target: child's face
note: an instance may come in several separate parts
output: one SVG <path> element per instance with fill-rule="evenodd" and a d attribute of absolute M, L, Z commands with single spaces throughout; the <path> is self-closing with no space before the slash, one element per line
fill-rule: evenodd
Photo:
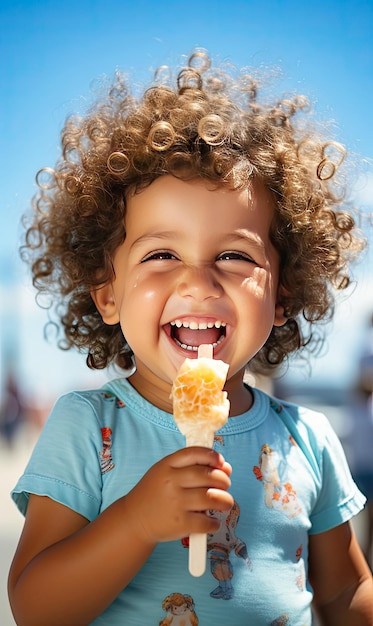
<path fill-rule="evenodd" d="M 110 324 L 120 322 L 124 334 L 136 357 L 136 385 L 146 397 L 148 387 L 163 390 L 168 403 L 169 387 L 184 359 L 197 357 L 198 344 L 215 343 L 214 356 L 230 364 L 229 377 L 240 372 L 265 342 L 274 324 L 283 324 L 281 307 L 276 305 L 279 273 L 279 257 L 269 238 L 269 230 L 273 215 L 273 206 L 270 194 L 260 183 L 254 181 L 251 190 L 228 190 L 203 180 L 185 182 L 168 175 L 157 179 L 149 187 L 127 200 L 126 239 L 116 252 L 114 259 L 115 279 L 112 285 L 102 288 L 94 297 L 104 320 Z"/>

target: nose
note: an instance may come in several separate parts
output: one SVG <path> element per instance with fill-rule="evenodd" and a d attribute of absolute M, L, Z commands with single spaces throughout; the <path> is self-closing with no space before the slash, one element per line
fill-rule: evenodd
<path fill-rule="evenodd" d="M 189 266 L 184 268 L 178 284 L 177 291 L 180 296 L 194 298 L 195 300 L 202 301 L 211 298 L 220 298 L 223 292 L 223 288 L 218 280 L 215 272 L 212 267 L 195 267 Z"/>

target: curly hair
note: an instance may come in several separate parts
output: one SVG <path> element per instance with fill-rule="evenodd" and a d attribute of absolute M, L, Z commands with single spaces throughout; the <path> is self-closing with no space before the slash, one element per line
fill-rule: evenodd
<path fill-rule="evenodd" d="M 62 154 L 54 169 L 45 168 L 37 174 L 38 191 L 33 200 L 33 217 L 27 228 L 22 254 L 32 269 L 33 283 L 40 295 L 48 294 L 64 330 L 63 348 L 77 347 L 88 353 L 87 363 L 90 368 L 103 368 L 112 362 L 127 370 L 132 364 L 132 353 L 119 327 L 104 324 L 91 297 L 91 290 L 114 279 L 112 257 L 125 238 L 126 197 L 150 185 L 158 177 L 170 174 L 185 180 L 196 178 L 208 179 L 235 189 L 248 187 L 253 177 L 260 179 L 273 195 L 275 211 L 270 237 L 280 256 L 280 280 L 283 305 L 287 321 L 283 327 L 274 327 L 267 341 L 250 364 L 252 370 L 264 373 L 283 362 L 290 353 L 316 345 L 318 338 L 314 324 L 333 317 L 336 290 L 346 288 L 350 282 L 349 264 L 362 247 L 362 239 L 356 229 L 352 211 L 347 209 L 343 187 L 336 183 L 336 173 L 345 156 L 345 149 L 334 141 L 329 141 L 303 121 L 310 110 L 307 98 L 298 95 L 269 103 L 261 102 L 261 84 L 252 73 L 211 68 L 210 57 L 197 49 L 173 81 L 162 66 L 156 74 L 153 84 L 137 98 L 132 94 L 123 75 L 119 73 L 103 99 L 98 100 L 85 117 L 70 117 L 62 130 Z"/>

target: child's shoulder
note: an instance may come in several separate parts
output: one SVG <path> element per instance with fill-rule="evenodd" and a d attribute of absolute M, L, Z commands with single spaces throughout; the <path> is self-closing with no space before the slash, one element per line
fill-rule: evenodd
<path fill-rule="evenodd" d="M 282 399 L 281 398 L 259 389 L 255 389 L 255 394 L 264 398 L 269 402 L 270 409 L 273 411 L 283 419 L 287 421 L 291 419 L 294 424 L 301 426 L 301 425 L 312 430 L 330 426 L 330 423 L 325 413 L 314 409 L 305 405 Z"/>
<path fill-rule="evenodd" d="M 85 421 L 91 422 L 93 417 L 97 423 L 106 422 L 109 416 L 115 416 L 118 410 L 123 410 L 126 405 L 125 397 L 127 388 L 125 384 L 115 386 L 110 383 L 106 383 L 102 387 L 94 389 L 73 390 L 60 396 L 53 407 L 50 418 L 59 419 L 62 415 L 65 421 L 69 415 L 72 419 L 78 419 L 81 424 Z"/>
<path fill-rule="evenodd" d="M 289 437 L 294 444 L 300 447 L 314 469 L 318 472 L 325 452 L 334 454 L 341 446 L 339 439 L 327 415 L 322 412 L 294 402 L 285 401 L 273 396 L 268 396 L 271 409 L 272 409 L 284 425 L 289 433 Z"/>

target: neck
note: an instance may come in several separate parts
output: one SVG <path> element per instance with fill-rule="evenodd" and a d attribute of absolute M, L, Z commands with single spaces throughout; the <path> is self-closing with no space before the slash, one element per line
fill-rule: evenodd
<path fill-rule="evenodd" d="M 145 386 L 143 377 L 136 371 L 128 380 L 140 395 L 141 395 L 149 402 L 158 408 L 168 413 L 173 413 L 172 400 L 170 397 L 172 386 L 164 381 L 161 385 L 159 380 L 152 382 L 147 380 Z M 250 409 L 253 403 L 253 399 L 251 391 L 244 385 L 243 381 L 244 371 L 239 371 L 232 377 L 227 382 L 225 386 L 230 404 L 230 418 L 243 413 Z"/>
<path fill-rule="evenodd" d="M 230 418 L 243 413 L 250 409 L 253 403 L 253 397 L 249 388 L 245 386 L 243 382 L 244 376 L 244 371 L 242 370 L 233 375 L 227 382 L 225 388 L 228 394 L 228 398 L 230 402 Z"/>
<path fill-rule="evenodd" d="M 162 381 L 157 380 L 153 382 L 147 378 L 146 382 L 143 377 L 136 370 L 128 380 L 140 395 L 144 397 L 149 402 L 158 408 L 168 413 L 173 413 L 171 394 L 172 385 Z"/>

